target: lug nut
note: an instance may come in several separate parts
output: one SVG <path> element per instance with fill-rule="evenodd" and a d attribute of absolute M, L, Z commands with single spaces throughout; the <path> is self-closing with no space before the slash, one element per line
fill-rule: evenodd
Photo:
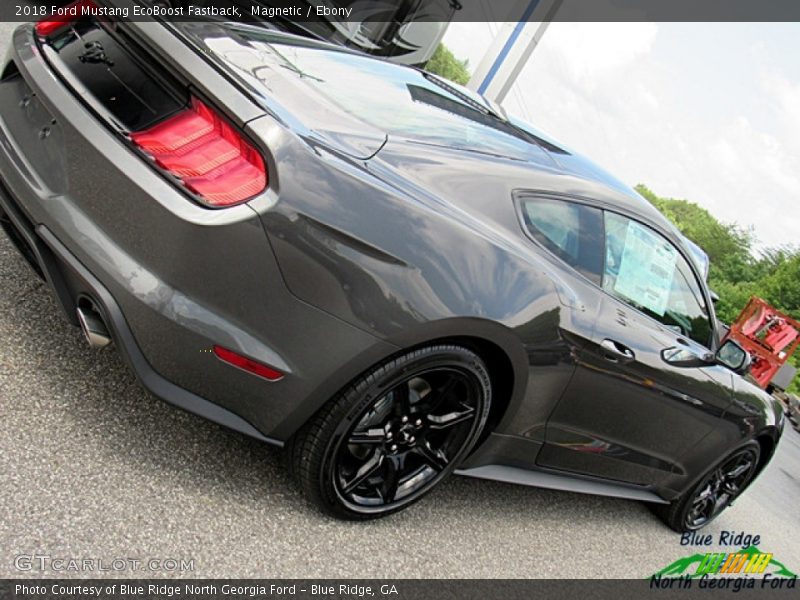
<path fill-rule="evenodd" d="M 415 426 L 420 427 L 422 425 L 422 421 L 421 419 L 417 419 L 415 422 Z"/>
<path fill-rule="evenodd" d="M 407 416 L 403 416 L 401 420 L 404 423 L 408 422 L 408 418 Z"/>
<path fill-rule="evenodd" d="M 396 444 L 393 444 L 390 448 L 391 451 L 393 452 L 397 451 L 398 447 Z"/>
<path fill-rule="evenodd" d="M 409 443 L 413 443 L 415 442 L 415 438 L 414 436 L 410 436 L 408 440 Z"/>
<path fill-rule="evenodd" d="M 393 437 L 393 433 L 390 431 L 388 431 L 385 436 L 387 440 L 388 438 L 390 441 Z"/>

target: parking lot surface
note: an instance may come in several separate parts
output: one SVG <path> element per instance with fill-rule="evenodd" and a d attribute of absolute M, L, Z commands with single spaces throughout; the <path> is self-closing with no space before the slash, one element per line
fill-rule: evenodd
<path fill-rule="evenodd" d="M 281 451 L 178 410 L 146 394 L 127 371 L 113 347 L 92 351 L 62 316 L 48 289 L 38 280 L 5 237 L 0 235 L 0 502 L 0 577 L 41 576 L 84 576 L 92 573 L 27 570 L 20 554 L 111 561 L 118 558 L 194 561 L 192 571 L 122 571 L 121 576 L 252 577 L 516 577 L 645 577 L 682 556 L 702 550 L 680 546 L 679 536 L 663 526 L 641 503 L 453 477 L 427 499 L 404 513 L 374 523 L 343 523 L 324 517 L 302 500 L 281 466 Z M 723 529 L 761 535 L 761 548 L 797 572 L 800 568 L 798 497 L 800 490 L 800 435 L 788 428 L 771 466 L 737 504 L 707 529 L 716 537 Z M 0 23 L 0 47 L 6 47 L 12 25 Z"/>

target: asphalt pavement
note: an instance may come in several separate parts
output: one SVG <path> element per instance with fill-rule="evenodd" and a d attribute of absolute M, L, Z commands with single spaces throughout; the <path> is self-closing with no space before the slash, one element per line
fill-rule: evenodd
<path fill-rule="evenodd" d="M 113 348 L 92 351 L 63 317 L 53 298 L 4 236 L 0 237 L 0 577 L 85 576 L 93 573 L 38 568 L 52 559 L 89 559 L 89 564 L 111 566 L 114 560 L 157 560 L 163 571 L 122 570 L 120 576 L 249 577 L 345 577 L 392 578 L 414 577 L 577 578 L 644 577 L 699 549 L 680 546 L 680 537 L 663 526 L 642 503 L 452 477 L 427 499 L 401 514 L 376 522 L 353 524 L 328 519 L 302 500 L 282 467 L 281 451 L 168 406 L 142 391 Z M 800 517 L 796 508 L 800 483 L 800 434 L 788 427 L 772 465 L 735 505 L 707 529 L 716 538 L 723 529 L 761 536 L 760 546 L 795 571 L 800 571 Z M 0 47 L 5 47 L 12 25 L 0 23 Z M 183 561 L 194 570 L 176 570 L 170 560 Z"/>

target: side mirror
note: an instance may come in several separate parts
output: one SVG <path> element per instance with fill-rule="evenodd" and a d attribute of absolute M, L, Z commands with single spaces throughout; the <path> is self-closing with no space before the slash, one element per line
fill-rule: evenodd
<path fill-rule="evenodd" d="M 715 363 L 715 357 L 712 353 L 698 354 L 687 347 L 671 347 L 661 351 L 662 360 L 672 366 L 690 368 L 699 368 Z"/>
<path fill-rule="evenodd" d="M 720 297 L 714 290 L 710 289 L 709 290 L 709 294 L 712 301 L 712 303 L 716 305 L 720 299 Z"/>
<path fill-rule="evenodd" d="M 716 357 L 717 362 L 737 373 L 743 375 L 747 373 L 751 365 L 752 360 L 750 355 L 742 346 L 732 339 L 727 339 L 722 345 L 717 352 Z"/>

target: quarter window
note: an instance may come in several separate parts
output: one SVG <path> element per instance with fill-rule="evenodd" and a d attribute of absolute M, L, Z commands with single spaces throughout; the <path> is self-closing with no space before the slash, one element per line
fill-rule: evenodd
<path fill-rule="evenodd" d="M 602 285 L 605 290 L 657 320 L 666 326 L 705 346 L 710 346 L 711 330 L 708 313 L 701 289 L 693 272 L 676 247 L 652 229 L 635 221 L 611 212 L 605 212 L 605 236 L 606 246 Z"/>
<path fill-rule="evenodd" d="M 522 209 L 525 226 L 533 238 L 562 260 L 599 285 L 601 281 L 602 266 L 603 230 L 602 215 L 601 210 L 582 204 L 550 198 L 531 198 L 523 201 Z"/>

